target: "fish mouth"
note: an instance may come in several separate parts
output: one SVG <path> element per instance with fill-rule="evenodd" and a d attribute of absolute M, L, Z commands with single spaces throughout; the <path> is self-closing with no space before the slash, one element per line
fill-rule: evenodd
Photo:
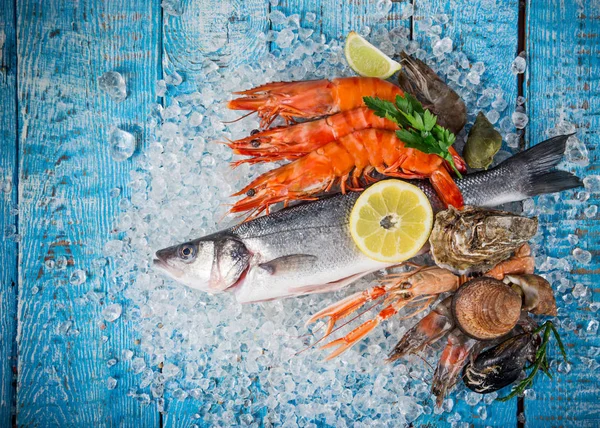
<path fill-rule="evenodd" d="M 156 258 L 153 261 L 153 266 L 157 267 L 166 273 L 175 278 L 179 278 L 183 275 L 182 271 L 172 266 L 165 260 L 161 258 L 158 253 L 155 254 Z"/>

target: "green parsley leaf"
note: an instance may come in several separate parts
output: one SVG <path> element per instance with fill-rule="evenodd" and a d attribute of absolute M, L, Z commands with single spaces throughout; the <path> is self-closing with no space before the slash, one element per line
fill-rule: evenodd
<path fill-rule="evenodd" d="M 374 111 L 377 116 L 386 118 L 397 124 L 401 129 L 395 133 L 405 144 L 407 148 L 413 148 L 428 154 L 435 154 L 447 161 L 456 173 L 458 177 L 462 177 L 455 165 L 453 159 L 448 150 L 456 140 L 453 133 L 437 124 L 437 117 L 429 109 L 424 109 L 421 103 L 411 95 L 406 92 L 404 97 L 397 96 L 394 103 L 374 97 L 363 97 L 364 101 L 367 107 Z"/>

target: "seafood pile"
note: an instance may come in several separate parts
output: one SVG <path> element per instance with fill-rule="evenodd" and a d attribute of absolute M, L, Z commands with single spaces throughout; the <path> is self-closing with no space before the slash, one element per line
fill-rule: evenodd
<path fill-rule="evenodd" d="M 533 274 L 533 261 L 526 243 L 537 233 L 537 220 L 484 208 L 577 187 L 582 183 L 574 175 L 553 169 L 563 157 L 568 136 L 556 136 L 489 169 L 461 177 L 466 170 L 464 161 L 450 145 L 455 136 L 436 124 L 437 117 L 394 84 L 375 78 L 350 77 L 316 81 L 271 83 L 241 92 L 228 105 L 229 109 L 256 112 L 266 130 L 257 130 L 247 137 L 226 143 L 236 153 L 250 157 L 234 162 L 233 166 L 287 159 L 291 162 L 262 174 L 232 196 L 245 196 L 231 207 L 231 213 L 248 212 L 246 221 L 223 231 L 157 251 L 154 264 L 184 285 L 211 293 L 232 292 L 238 302 L 246 303 L 339 290 L 373 272 L 395 265 L 368 258 L 353 242 L 349 228 L 349 215 L 362 189 L 383 177 L 410 179 L 425 193 L 438 213 L 429 241 L 435 266 L 416 266 L 412 272 L 384 275 L 374 287 L 356 293 L 316 313 L 308 323 L 328 318 L 328 326 L 322 340 L 331 334 L 338 321 L 352 314 L 367 303 L 383 300 L 383 308 L 374 319 L 368 320 L 344 336 L 321 347 L 335 349 L 326 359 L 335 358 L 360 341 L 382 322 L 408 308 L 408 318 L 426 310 L 442 293 L 453 293 L 404 335 L 389 357 L 393 361 L 418 350 L 448 334 L 448 342 L 433 377 L 431 389 L 439 406 L 465 364 L 465 384 L 478 393 L 493 392 L 515 381 L 533 352 L 537 352 L 534 321 L 521 313 L 556 315 L 556 305 L 550 284 L 541 277 Z M 420 86 L 419 96 L 428 100 L 443 114 L 443 104 L 460 102 L 458 96 L 436 104 L 431 98 L 440 82 L 434 78 L 431 93 L 423 82 L 409 81 L 423 75 L 424 64 L 404 56 L 409 73 L 399 80 L 407 87 Z M 409 146 L 401 138 L 412 141 L 411 126 L 431 139 L 439 138 L 449 143 L 447 157 Z M 276 117 L 281 117 L 288 125 L 269 129 Z M 445 120 L 458 128 L 455 111 Z M 278 203 L 283 203 L 283 210 L 271 210 Z M 484 274 L 469 280 L 463 275 Z M 290 207 L 294 201 L 306 201 Z M 453 171 L 461 178 L 452 178 Z"/>
<path fill-rule="evenodd" d="M 350 423 L 401 425 L 415 420 L 419 415 L 444 412 L 449 422 L 472 410 L 483 420 L 496 417 L 502 406 L 489 407 L 497 394 L 481 395 L 467 391 L 460 381 L 456 392 L 437 409 L 430 398 L 432 368 L 415 356 L 405 364 L 385 364 L 383 360 L 390 349 L 429 308 L 413 319 L 404 320 L 403 312 L 372 330 L 363 341 L 328 364 L 319 362 L 328 355 L 317 351 L 295 354 L 315 341 L 302 326 L 313 313 L 357 291 L 370 289 L 377 271 L 338 291 L 239 306 L 236 291 L 252 284 L 248 281 L 231 281 L 243 260 L 229 272 L 225 263 L 211 265 L 213 283 L 234 282 L 222 294 L 209 294 L 176 284 L 151 266 L 154 250 L 221 230 L 244 233 L 243 244 L 249 250 L 269 248 L 268 260 L 303 252 L 291 248 L 330 229 L 324 212 L 321 222 L 303 223 L 294 235 L 269 236 L 267 226 L 277 223 L 280 231 L 292 216 L 272 205 L 270 215 L 240 224 L 225 214 L 234 200 L 229 197 L 262 173 L 273 169 L 273 164 L 250 153 L 235 152 L 249 158 L 232 157 L 233 150 L 221 142 L 241 141 L 243 150 L 263 149 L 278 165 L 306 155 L 328 132 L 329 142 L 338 140 L 341 132 L 355 132 L 342 115 L 335 114 L 319 119 L 302 119 L 292 126 L 276 118 L 269 129 L 261 129 L 257 114 L 235 121 L 240 116 L 226 107 L 232 92 L 273 82 L 351 76 L 338 41 L 322 37 L 317 30 L 310 36 L 310 21 L 301 20 L 302 28 L 291 28 L 295 38 L 290 47 L 259 54 L 242 66 L 221 67 L 207 60 L 201 63 L 203 78 L 197 83 L 183 73 L 183 84 L 168 83 L 168 98 L 154 109 L 148 123 L 151 139 L 138 157 L 128 185 L 119 197 L 122 213 L 115 228 L 114 240 L 106 244 L 106 255 L 114 282 L 108 294 L 90 293 L 88 303 L 101 300 L 124 304 L 120 319 L 106 323 L 107 346 L 114 346 L 119 367 L 135 372 L 138 380 L 127 393 L 142 404 L 152 403 L 164 415 L 175 405 L 198 410 L 181 423 L 208 425 L 279 424 L 284 423 L 331 425 Z M 412 94 L 439 117 L 437 122 L 456 133 L 450 122 L 442 122 L 445 110 L 433 107 L 446 98 L 455 111 L 463 98 L 467 106 L 467 129 L 481 108 L 507 142 L 490 166 L 496 166 L 512 151 L 515 132 L 510 116 L 514 109 L 513 97 L 492 84 L 482 64 L 456 49 L 442 57 L 432 57 L 430 44 L 411 41 L 405 27 L 387 31 L 377 23 L 366 20 L 371 29 L 369 39 L 389 55 L 402 49 L 421 59 L 442 76 L 439 88 L 428 87 L 432 102 L 420 97 L 420 92 L 399 84 L 403 92 Z M 506 177 L 516 193 L 527 190 L 520 179 L 539 175 L 524 167 L 529 162 L 514 162 L 521 167 L 503 171 L 498 181 L 480 172 L 455 181 L 469 205 L 477 205 L 489 198 L 489 207 L 503 202 Z M 538 269 L 553 285 L 563 311 L 568 298 L 582 300 L 579 284 L 575 289 L 562 270 L 575 261 L 546 259 L 539 232 L 532 242 Z M 547 214 L 556 199 L 555 195 L 524 200 L 527 216 L 540 215 L 540 227 L 547 237 Z M 133 323 L 141 343 L 122 352 L 112 339 L 123 320 Z M 363 113 L 373 129 L 395 130 L 397 126 L 363 107 Z M 427 192 L 436 211 L 445 208 L 425 179 L 415 183 Z M 327 198 L 307 203 L 305 214 L 332 208 Z M 435 365 L 435 353 L 447 339 L 424 348 L 421 355 Z M 294 131 L 302 134 L 290 141 L 308 143 L 309 149 L 277 143 Z M 573 133 L 576 127 L 562 121 L 547 137 Z M 323 245 L 318 250 L 333 253 L 330 260 L 339 264 L 343 246 L 332 250 Z M 574 202 L 587 192 L 561 193 L 561 198 Z M 215 245 L 212 250 L 223 258 L 228 249 L 239 245 Z M 309 327 L 318 339 L 326 328 L 319 321 Z M 356 196 L 349 188 L 346 194 L 333 196 L 343 201 Z M 273 291 L 288 295 L 288 289 L 264 289 L 265 298 Z M 300 267 L 305 262 L 300 258 L 291 263 L 274 264 Z M 457 137 L 456 152 L 460 152 L 464 129 Z M 574 214 L 564 214 L 573 219 L 585 208 L 581 203 Z M 572 168 L 570 149 L 566 150 L 567 168 Z M 571 359 L 586 351 L 570 349 Z M 447 83 L 455 89 L 456 97 L 449 96 Z M 579 248 L 586 248 L 586 237 L 580 237 Z M 481 76 L 481 83 L 471 85 L 471 78 Z M 573 331 L 565 322 L 559 323 L 564 331 Z M 435 74 L 427 74 L 423 82 L 430 83 Z M 232 161 L 238 165 L 233 171 L 226 166 Z M 417 31 L 430 20 L 417 22 Z M 552 264 L 562 271 L 547 271 Z M 565 120 L 580 121 L 575 117 L 565 116 Z M 117 388 L 130 388 L 119 381 Z M 357 108 L 346 112 L 355 116 Z M 201 254 L 209 252 L 208 243 Z M 277 148 L 269 148 L 273 139 Z"/>

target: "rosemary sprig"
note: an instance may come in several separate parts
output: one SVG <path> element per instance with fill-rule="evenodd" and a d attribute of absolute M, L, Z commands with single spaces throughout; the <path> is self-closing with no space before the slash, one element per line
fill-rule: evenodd
<path fill-rule="evenodd" d="M 458 177 L 462 177 L 455 165 L 452 157 L 448 150 L 455 141 L 455 134 L 437 124 L 437 116 L 433 115 L 430 110 L 424 108 L 418 100 L 406 92 L 404 97 L 397 96 L 394 103 L 374 97 L 364 97 L 363 99 L 367 107 L 374 111 L 377 116 L 385 118 L 398 124 L 401 129 L 396 132 L 397 136 L 404 142 L 406 147 L 416 149 L 425 153 L 438 155 L 449 163 Z"/>
<path fill-rule="evenodd" d="M 536 374 L 540 371 L 551 379 L 552 379 L 549 362 L 547 356 L 547 350 L 551 332 L 555 338 L 564 361 L 568 363 L 566 352 L 563 343 L 557 330 L 551 321 L 547 321 L 533 332 L 533 334 L 537 334 L 543 331 L 542 336 L 542 343 L 536 352 L 534 361 L 532 365 L 526 368 L 526 370 L 532 369 L 528 376 L 512 389 L 511 393 L 504 397 L 498 399 L 498 401 L 504 402 L 509 400 L 515 396 L 523 394 L 525 390 L 529 388 L 533 383 Z"/>

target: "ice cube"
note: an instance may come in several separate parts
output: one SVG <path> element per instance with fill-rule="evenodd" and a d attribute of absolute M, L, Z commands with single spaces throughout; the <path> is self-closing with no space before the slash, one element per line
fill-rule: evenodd
<path fill-rule="evenodd" d="M 108 390 L 112 390 L 116 388 L 118 382 L 115 378 L 111 377 L 108 377 L 106 382 L 106 386 Z"/>
<path fill-rule="evenodd" d="M 277 26 L 281 25 L 285 23 L 287 19 L 285 15 L 280 11 L 278 10 L 274 10 L 276 11 L 272 11 L 269 15 L 269 18 L 272 24 L 276 26 Z"/>
<path fill-rule="evenodd" d="M 511 65 L 511 72 L 516 75 L 518 74 L 522 74 L 525 72 L 526 68 L 526 61 L 524 57 L 520 55 L 513 60 L 513 61 Z"/>
<path fill-rule="evenodd" d="M 519 134 L 514 133 L 510 133 L 505 136 L 505 140 L 508 146 L 512 148 L 516 148 L 519 147 L 521 138 Z"/>
<path fill-rule="evenodd" d="M 73 271 L 69 279 L 70 284 L 76 286 L 83 284 L 86 280 L 87 278 L 86 271 L 80 269 L 76 269 L 78 270 Z"/>
<path fill-rule="evenodd" d="M 435 42 L 433 46 L 433 54 L 436 56 L 441 56 L 452 51 L 452 40 L 447 37 L 442 39 Z"/>
<path fill-rule="evenodd" d="M 585 265 L 589 264 L 591 262 L 592 256 L 590 252 L 582 249 L 580 248 L 575 248 L 572 253 L 577 262 L 578 262 Z"/>
<path fill-rule="evenodd" d="M 155 87 L 155 92 L 157 97 L 163 97 L 165 96 L 167 92 L 167 88 L 166 81 L 162 79 L 156 82 Z"/>
<path fill-rule="evenodd" d="M 162 0 L 161 6 L 163 10 L 167 15 L 176 16 L 181 16 L 183 13 L 183 7 L 182 0 Z"/>
<path fill-rule="evenodd" d="M 169 85 L 178 86 L 183 82 L 183 79 L 180 74 L 176 71 L 173 72 L 165 77 L 164 82 Z"/>
<path fill-rule="evenodd" d="M 110 131 L 109 139 L 110 147 L 110 152 L 112 159 L 119 162 L 125 160 L 131 157 L 135 151 L 136 141 L 135 137 L 130 133 L 114 126 Z"/>
<path fill-rule="evenodd" d="M 122 306 L 119 304 L 114 303 L 116 304 L 111 304 L 105 307 L 102 312 L 103 316 L 104 319 L 109 322 L 113 322 L 117 320 L 121 315 L 122 311 Z"/>
<path fill-rule="evenodd" d="M 598 331 L 599 325 L 599 324 L 598 320 L 594 319 L 592 320 L 590 320 L 586 328 L 586 333 L 592 335 L 596 335 Z"/>
<path fill-rule="evenodd" d="M 115 102 L 120 102 L 124 101 L 127 97 L 126 83 L 124 77 L 118 72 L 114 71 L 104 72 L 104 74 L 98 78 L 98 82 L 100 89 L 107 93 Z"/>
<path fill-rule="evenodd" d="M 585 187 L 588 192 L 593 193 L 600 193 L 600 176 L 596 175 L 589 175 L 583 179 L 583 182 Z"/>
<path fill-rule="evenodd" d="M 597 205 L 590 205 L 584 209 L 584 215 L 588 218 L 594 218 L 596 215 L 598 211 L 598 209 Z"/>
<path fill-rule="evenodd" d="M 518 129 L 522 129 L 526 127 L 528 123 L 529 120 L 527 115 L 523 112 L 521 112 L 515 111 L 512 115 L 512 119 L 514 126 Z"/>

